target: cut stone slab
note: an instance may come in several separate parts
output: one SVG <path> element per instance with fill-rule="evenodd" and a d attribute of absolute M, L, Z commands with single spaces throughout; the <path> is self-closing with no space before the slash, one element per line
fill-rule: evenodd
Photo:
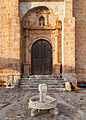
<path fill-rule="evenodd" d="M 67 91 L 71 91 L 71 86 L 70 82 L 65 82 L 65 88 Z"/>

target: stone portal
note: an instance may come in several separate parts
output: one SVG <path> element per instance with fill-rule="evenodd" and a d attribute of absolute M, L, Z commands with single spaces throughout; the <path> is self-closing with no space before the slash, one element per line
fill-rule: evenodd
<path fill-rule="evenodd" d="M 45 6 L 39 6 L 34 8 L 33 8 L 28 11 L 23 18 L 22 23 L 22 45 L 21 43 L 22 51 L 22 55 L 21 53 L 22 60 L 22 64 L 24 71 L 24 75 L 34 74 L 39 75 L 48 75 L 55 74 L 56 75 L 60 74 L 60 66 L 62 62 L 61 57 L 61 22 L 58 15 L 51 9 Z M 53 18 L 55 19 L 52 19 Z"/>

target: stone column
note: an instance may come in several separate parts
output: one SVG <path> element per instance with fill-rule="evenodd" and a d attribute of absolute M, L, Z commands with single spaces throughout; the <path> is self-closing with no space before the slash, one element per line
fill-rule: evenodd
<path fill-rule="evenodd" d="M 29 70 L 30 72 L 29 65 L 29 48 L 28 50 L 29 46 L 28 42 L 29 42 L 28 29 L 26 29 L 26 63 L 24 63 L 24 75 L 29 75 Z"/>
<path fill-rule="evenodd" d="M 28 29 L 26 29 L 26 62 L 27 64 L 29 62 L 28 53 L 29 55 L 28 50 L 29 45 L 28 44 L 29 38 L 28 33 Z"/>
<path fill-rule="evenodd" d="M 55 40 L 55 64 L 59 63 L 58 62 L 58 30 L 56 30 L 57 36 Z"/>
<path fill-rule="evenodd" d="M 54 73 L 55 75 L 59 75 L 60 73 L 60 69 L 59 56 L 59 38 L 58 34 L 59 36 L 58 32 L 58 28 L 56 31 L 56 36 L 57 36 L 55 40 L 55 48 L 54 61 L 53 59 L 54 63 Z"/>
<path fill-rule="evenodd" d="M 69 74 L 67 75 L 72 74 L 70 75 L 75 74 L 75 19 L 76 18 L 72 17 L 72 0 L 65 0 L 65 16 L 63 21 L 63 25 L 62 27 L 63 31 L 62 35 L 63 33 L 62 37 L 63 35 L 62 42 L 62 63 L 63 69 L 62 67 L 63 73 L 63 75 L 65 75 Z"/>

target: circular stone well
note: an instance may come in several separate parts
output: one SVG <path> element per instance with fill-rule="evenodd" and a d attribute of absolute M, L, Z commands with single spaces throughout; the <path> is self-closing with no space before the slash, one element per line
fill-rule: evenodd
<path fill-rule="evenodd" d="M 46 96 L 46 100 L 41 102 L 40 101 L 39 96 L 34 96 L 30 98 L 29 107 L 30 108 L 37 109 L 46 110 L 51 109 L 56 107 L 57 101 L 56 99 L 49 96 Z"/>
<path fill-rule="evenodd" d="M 49 112 L 54 114 L 58 114 L 58 109 L 56 108 L 57 102 L 58 101 L 54 98 L 50 96 L 48 96 L 46 95 L 47 89 L 47 85 L 45 84 L 39 84 L 39 89 L 40 93 L 39 91 L 39 96 L 34 96 L 30 98 L 29 103 L 28 109 L 29 108 L 33 109 L 31 111 L 31 116 L 34 116 L 40 113 L 40 110 L 49 110 Z"/>

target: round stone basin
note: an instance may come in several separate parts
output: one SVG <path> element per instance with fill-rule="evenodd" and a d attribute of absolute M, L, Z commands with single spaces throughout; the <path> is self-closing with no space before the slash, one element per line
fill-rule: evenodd
<path fill-rule="evenodd" d="M 51 109 L 55 107 L 56 107 L 57 103 L 57 100 L 55 98 L 48 96 L 46 96 L 46 100 L 41 102 L 40 101 L 39 96 L 34 96 L 30 98 L 29 105 L 28 107 L 31 108 L 35 109 L 46 110 Z"/>

